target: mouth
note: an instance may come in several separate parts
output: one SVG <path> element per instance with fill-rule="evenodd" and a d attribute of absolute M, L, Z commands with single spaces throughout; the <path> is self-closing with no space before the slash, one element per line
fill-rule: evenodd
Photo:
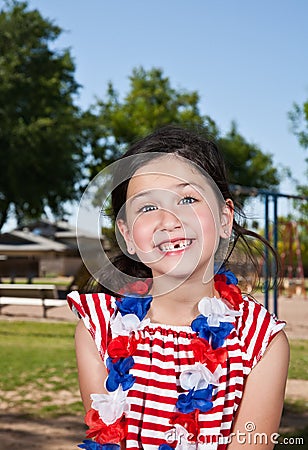
<path fill-rule="evenodd" d="M 161 243 L 158 247 L 160 251 L 164 253 L 171 252 L 181 251 L 185 249 L 191 245 L 193 241 L 192 239 L 181 239 L 177 240 L 171 241 Z"/>

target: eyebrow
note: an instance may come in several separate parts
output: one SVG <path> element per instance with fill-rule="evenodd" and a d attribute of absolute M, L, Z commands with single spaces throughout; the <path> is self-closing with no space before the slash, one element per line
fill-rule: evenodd
<path fill-rule="evenodd" d="M 185 183 L 180 183 L 176 185 L 175 184 L 175 188 L 182 188 L 191 187 L 198 190 L 204 190 L 204 188 L 203 187 L 196 183 L 191 183 L 183 182 Z M 150 190 L 146 190 L 137 194 L 130 199 L 131 202 L 135 202 L 134 201 L 147 196 L 152 193 L 153 189 L 148 189 Z"/>

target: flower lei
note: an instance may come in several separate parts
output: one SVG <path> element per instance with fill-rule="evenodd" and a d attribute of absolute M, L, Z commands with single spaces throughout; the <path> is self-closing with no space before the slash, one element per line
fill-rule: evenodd
<path fill-rule="evenodd" d="M 191 329 L 197 333 L 196 337 L 192 339 L 191 344 L 196 364 L 180 374 L 180 384 L 185 393 L 180 394 L 176 403 L 176 409 L 169 423 L 175 427 L 166 434 L 176 430 L 176 436 L 186 437 L 187 444 L 193 444 L 197 439 L 200 429 L 198 422 L 199 413 L 207 413 L 213 406 L 212 399 L 214 387 L 219 385 L 219 380 L 222 373 L 222 366 L 227 358 L 227 350 L 223 345 L 234 326 L 235 317 L 240 316 L 239 306 L 242 301 L 241 292 L 237 285 L 238 281 L 231 271 L 221 268 L 215 276 L 214 285 L 221 298 L 213 298 L 205 297 L 199 302 L 198 307 L 200 314 L 191 324 Z M 122 290 L 123 297 L 116 299 L 117 313 L 111 320 L 112 340 L 108 343 L 106 365 L 109 373 L 105 383 L 108 394 L 91 394 L 92 406 L 85 417 L 85 421 L 89 428 L 86 434 L 89 439 L 94 437 L 95 441 L 87 439 L 78 447 L 89 450 L 111 450 L 120 447 L 115 445 L 125 439 L 127 432 L 125 416 L 128 411 L 128 405 L 126 399 L 129 390 L 135 382 L 135 378 L 130 372 L 134 364 L 133 356 L 136 351 L 139 340 L 139 331 L 149 325 L 151 319 L 145 319 L 151 304 L 152 296 L 146 295 L 149 289 L 150 279 L 144 282 L 140 281 L 130 285 Z M 167 450 L 176 448 L 177 439 L 171 445 L 164 443 L 159 446 L 158 450 Z"/>

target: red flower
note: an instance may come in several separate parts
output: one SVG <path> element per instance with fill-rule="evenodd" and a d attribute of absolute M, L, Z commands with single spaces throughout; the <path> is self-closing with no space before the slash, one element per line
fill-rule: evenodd
<path fill-rule="evenodd" d="M 214 281 L 217 282 L 215 281 L 220 281 L 226 283 L 227 279 L 225 275 L 223 274 L 216 274 L 214 277 Z"/>
<path fill-rule="evenodd" d="M 119 292 L 120 295 L 129 294 L 133 294 L 144 295 L 148 293 L 150 285 L 151 285 L 151 279 L 146 279 L 145 281 L 139 280 L 133 283 L 130 283 L 124 286 Z"/>
<path fill-rule="evenodd" d="M 107 348 L 108 354 L 112 359 L 114 364 L 121 358 L 126 358 L 133 355 L 136 352 L 138 340 L 133 336 L 119 336 L 111 340 Z"/>
<path fill-rule="evenodd" d="M 196 417 L 195 410 L 194 412 L 186 414 L 182 413 L 174 413 L 173 417 L 170 420 L 170 424 L 175 425 L 173 424 L 178 424 L 184 427 L 190 434 L 190 440 L 193 441 L 197 439 L 200 430 L 198 422 L 198 417 Z"/>
<path fill-rule="evenodd" d="M 239 309 L 239 304 L 243 301 L 241 292 L 239 288 L 235 285 L 231 284 L 227 285 L 225 282 L 221 281 L 215 281 L 215 287 L 221 297 L 222 298 L 227 300 L 235 309 Z"/>
<path fill-rule="evenodd" d="M 99 416 L 98 411 L 91 409 L 87 412 L 85 418 L 85 422 L 89 428 L 86 433 L 87 438 L 94 438 L 96 442 L 102 444 L 109 443 L 113 443 L 117 444 L 123 440 L 127 436 L 127 431 L 125 417 L 123 414 L 117 421 L 110 425 L 106 425 Z"/>
<path fill-rule="evenodd" d="M 196 361 L 197 361 L 203 364 L 205 363 L 210 371 L 214 372 L 219 364 L 223 364 L 227 357 L 227 349 L 221 347 L 214 350 L 211 346 L 208 341 L 202 338 L 194 338 L 191 342 L 192 347 L 193 351 Z"/>

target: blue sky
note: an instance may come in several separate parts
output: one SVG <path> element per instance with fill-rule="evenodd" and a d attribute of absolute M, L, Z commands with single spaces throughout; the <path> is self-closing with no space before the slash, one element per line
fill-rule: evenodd
<path fill-rule="evenodd" d="M 95 96 L 103 98 L 109 79 L 122 96 L 128 91 L 128 76 L 134 67 L 142 65 L 147 70 L 153 66 L 162 68 L 174 87 L 199 91 L 201 112 L 210 115 L 224 132 L 228 131 L 232 119 L 237 122 L 240 133 L 249 141 L 258 144 L 262 151 L 273 154 L 275 165 L 290 166 L 294 177 L 304 182 L 305 159 L 308 152 L 301 148 L 290 131 L 287 115 L 294 102 L 303 103 L 308 97 L 308 59 L 307 54 L 308 32 L 308 2 L 304 0 L 154 0 L 90 0 L 86 1 L 66 0 L 29 0 L 29 6 L 38 8 L 44 17 L 48 17 L 65 30 L 56 47 L 70 47 L 76 64 L 76 79 L 82 86 L 79 101 L 84 108 L 94 102 Z M 283 182 L 281 188 L 282 192 L 294 192 L 292 182 Z"/>

